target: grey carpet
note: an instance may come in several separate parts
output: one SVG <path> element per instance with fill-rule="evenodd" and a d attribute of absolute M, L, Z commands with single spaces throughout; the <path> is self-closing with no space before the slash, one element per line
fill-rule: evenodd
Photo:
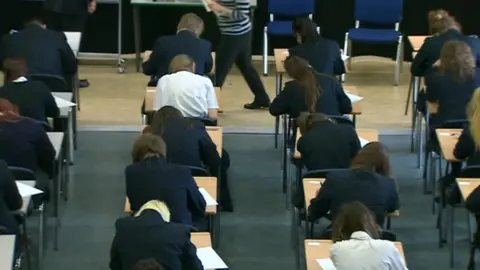
<path fill-rule="evenodd" d="M 221 243 L 219 252 L 231 269 L 263 270 L 267 269 L 284 270 L 295 270 L 294 254 L 290 242 L 290 215 L 285 209 L 285 197 L 281 191 L 280 150 L 273 149 L 273 137 L 269 135 L 224 135 L 224 146 L 231 155 L 230 183 L 234 197 L 235 213 L 222 213 L 221 224 Z M 109 250 L 114 231 L 113 226 L 116 219 L 124 215 L 123 208 L 125 196 L 123 170 L 130 160 L 129 153 L 136 133 L 92 132 L 79 132 L 79 148 L 76 152 L 76 164 L 71 168 L 73 175 L 70 200 L 63 208 L 62 227 L 60 237 L 60 251 L 56 252 L 52 251 L 51 236 L 45 260 L 45 270 L 93 270 L 108 269 Z M 399 241 L 403 242 L 409 268 L 415 270 L 432 269 L 437 270 L 448 269 L 448 246 L 438 249 L 438 234 L 435 228 L 435 217 L 431 212 L 431 196 L 422 195 L 420 172 L 416 168 L 415 156 L 409 152 L 408 136 L 381 136 L 381 141 L 388 146 L 393 162 L 395 176 L 399 185 L 401 200 L 401 217 L 393 219 L 392 228 L 397 234 Z M 457 210 L 456 243 L 456 269 L 466 269 L 468 250 L 465 213 Z"/>

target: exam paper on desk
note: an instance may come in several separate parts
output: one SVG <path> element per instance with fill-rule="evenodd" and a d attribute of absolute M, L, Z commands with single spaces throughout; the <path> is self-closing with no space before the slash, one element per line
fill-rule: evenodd
<path fill-rule="evenodd" d="M 43 191 L 19 182 L 17 180 L 16 184 L 20 194 L 22 198 L 23 198 L 43 193 Z"/>
<path fill-rule="evenodd" d="M 214 206 L 218 205 L 217 201 L 203 188 L 199 188 L 199 191 L 202 195 L 206 202 L 206 205 L 209 206 Z"/>
<path fill-rule="evenodd" d="M 54 96 L 54 98 L 58 108 L 64 108 L 76 106 L 76 104 L 61 98 Z"/>
<path fill-rule="evenodd" d="M 358 96 L 350 93 L 349 92 L 345 92 L 347 96 L 350 100 L 352 104 L 360 101 L 363 100 L 363 97 Z"/>
<path fill-rule="evenodd" d="M 205 270 L 226 269 L 228 269 L 228 267 L 218 254 L 210 247 L 206 247 L 202 248 L 198 248 L 197 251 L 197 256 L 202 263 L 203 266 Z"/>
<path fill-rule="evenodd" d="M 367 143 L 368 145 L 369 141 L 364 139 L 365 138 L 359 137 L 358 136 L 362 149 Z"/>
<path fill-rule="evenodd" d="M 320 266 L 322 269 L 323 270 L 335 270 L 336 268 L 330 258 L 324 258 L 322 259 L 317 259 L 316 261 Z"/>

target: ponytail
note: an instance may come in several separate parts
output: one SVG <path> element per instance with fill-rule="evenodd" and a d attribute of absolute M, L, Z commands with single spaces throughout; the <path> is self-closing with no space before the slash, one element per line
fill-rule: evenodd
<path fill-rule="evenodd" d="M 480 150 L 480 88 L 477 88 L 474 93 L 467 107 L 467 112 L 468 118 L 470 125 L 470 131 L 473 139 L 475 143 L 476 150 Z"/>
<path fill-rule="evenodd" d="M 319 113 L 302 112 L 298 118 L 297 117 L 297 122 L 300 129 L 300 133 L 303 134 L 307 132 L 313 128 L 314 125 L 318 123 L 327 120 L 334 122 L 333 121 L 323 114 Z"/>
<path fill-rule="evenodd" d="M 308 63 L 305 59 L 295 56 L 290 56 L 285 60 L 284 65 L 285 69 L 288 75 L 296 81 L 303 89 L 305 96 L 305 101 L 307 106 L 308 112 L 312 113 L 316 113 L 316 104 L 318 100 L 323 93 L 323 89 L 319 85 L 317 79 L 317 73 Z"/>
<path fill-rule="evenodd" d="M 165 203 L 161 201 L 157 200 L 150 200 L 143 205 L 135 215 L 135 217 L 137 217 L 141 215 L 145 210 L 152 210 L 157 212 L 161 215 L 163 220 L 166 222 L 170 222 L 170 217 L 171 215 L 169 210 Z"/>

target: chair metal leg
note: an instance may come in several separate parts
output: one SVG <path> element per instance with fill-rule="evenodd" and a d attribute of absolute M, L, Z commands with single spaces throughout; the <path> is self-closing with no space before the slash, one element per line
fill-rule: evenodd
<path fill-rule="evenodd" d="M 414 77 L 412 76 L 410 80 L 409 87 L 407 95 L 405 110 L 405 111 L 404 115 L 407 116 L 408 114 L 410 102 L 410 100 L 412 97 L 412 93 L 414 85 Z M 412 129 L 413 127 L 413 122 L 412 124 Z"/>
<path fill-rule="evenodd" d="M 417 146 L 416 144 L 417 150 L 417 168 L 421 168 L 422 166 L 422 160 L 423 150 L 424 138 L 422 132 L 422 125 L 423 119 L 420 114 L 419 112 L 416 112 L 416 136 Z"/>
<path fill-rule="evenodd" d="M 394 79 L 394 86 L 398 86 L 399 85 L 400 75 L 400 68 L 401 62 L 400 60 L 402 55 L 401 51 L 403 46 L 402 44 L 403 42 L 403 38 L 404 37 L 400 36 L 398 41 L 396 57 L 396 61 Z"/>
<path fill-rule="evenodd" d="M 32 265 L 31 254 L 29 244 L 27 229 L 27 218 L 25 217 L 23 217 L 22 228 L 23 232 L 22 233 L 22 240 L 24 248 L 25 256 L 26 256 L 27 264 L 29 270 L 33 270 Z"/>
<path fill-rule="evenodd" d="M 454 206 L 450 206 L 450 215 L 449 219 L 450 225 L 449 227 L 450 231 L 449 251 L 450 255 L 450 266 L 451 270 L 454 266 L 455 254 L 455 247 L 454 249 L 455 241 L 454 231 L 455 208 Z"/>
<path fill-rule="evenodd" d="M 284 136 L 282 153 L 283 158 L 282 159 L 282 165 L 283 169 L 282 180 L 283 178 L 282 185 L 282 189 L 283 193 L 286 193 L 287 175 L 287 165 L 288 157 L 287 159 L 288 150 L 287 152 L 288 144 L 288 140 L 289 136 L 288 131 L 288 116 L 284 115 L 283 118 L 283 132 Z"/>
<path fill-rule="evenodd" d="M 263 56 L 263 72 L 264 76 L 268 76 L 268 38 L 267 27 L 264 27 L 264 31 Z"/>

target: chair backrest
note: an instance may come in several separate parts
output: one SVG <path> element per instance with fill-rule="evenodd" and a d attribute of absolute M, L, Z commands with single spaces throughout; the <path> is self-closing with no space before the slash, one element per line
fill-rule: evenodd
<path fill-rule="evenodd" d="M 199 121 L 203 123 L 206 126 L 217 126 L 217 120 L 213 120 L 208 118 L 190 117 L 186 117 L 187 119 L 195 121 Z"/>
<path fill-rule="evenodd" d="M 354 17 L 356 21 L 371 23 L 382 24 L 391 24 L 400 23 L 402 19 L 403 9 L 403 0 L 355 0 L 355 6 Z"/>
<path fill-rule="evenodd" d="M 329 115 L 327 117 L 333 120 L 339 124 L 348 124 L 354 126 L 354 124 L 349 118 L 345 116 Z"/>
<path fill-rule="evenodd" d="M 209 172 L 204 168 L 195 166 L 181 165 L 182 167 L 189 168 L 191 171 L 192 176 L 200 177 L 205 176 L 210 176 Z"/>
<path fill-rule="evenodd" d="M 393 241 L 391 242 L 397 241 L 397 239 L 396 234 L 392 232 L 387 230 L 383 230 L 381 233 L 380 239 L 382 240 Z M 325 240 L 331 240 L 332 238 L 332 229 L 330 228 L 325 230 L 324 230 L 320 236 L 320 239 Z"/>
<path fill-rule="evenodd" d="M 451 129 L 463 129 L 464 126 L 468 124 L 468 120 L 466 119 L 457 119 L 453 120 L 444 121 L 440 127 L 440 128 Z"/>
<path fill-rule="evenodd" d="M 15 180 L 36 180 L 36 176 L 34 172 L 31 170 L 27 168 L 11 166 L 8 166 L 9 169 L 14 177 Z"/>
<path fill-rule="evenodd" d="M 459 178 L 480 178 L 480 165 L 474 165 L 472 166 L 468 166 L 462 169 L 459 175 Z"/>
<path fill-rule="evenodd" d="M 41 74 L 33 74 L 28 76 L 29 79 L 35 81 L 40 81 L 44 83 L 49 88 L 51 92 L 71 92 L 65 79 L 60 76 L 55 75 Z"/>
<path fill-rule="evenodd" d="M 303 174 L 302 178 L 325 178 L 329 172 L 342 171 L 347 170 L 349 169 L 324 169 L 320 170 L 312 170 L 308 171 Z"/>
<path fill-rule="evenodd" d="M 315 11 L 315 0 L 268 0 L 268 10 L 269 14 L 274 15 L 287 16 L 291 17 L 306 16 L 313 15 Z"/>

